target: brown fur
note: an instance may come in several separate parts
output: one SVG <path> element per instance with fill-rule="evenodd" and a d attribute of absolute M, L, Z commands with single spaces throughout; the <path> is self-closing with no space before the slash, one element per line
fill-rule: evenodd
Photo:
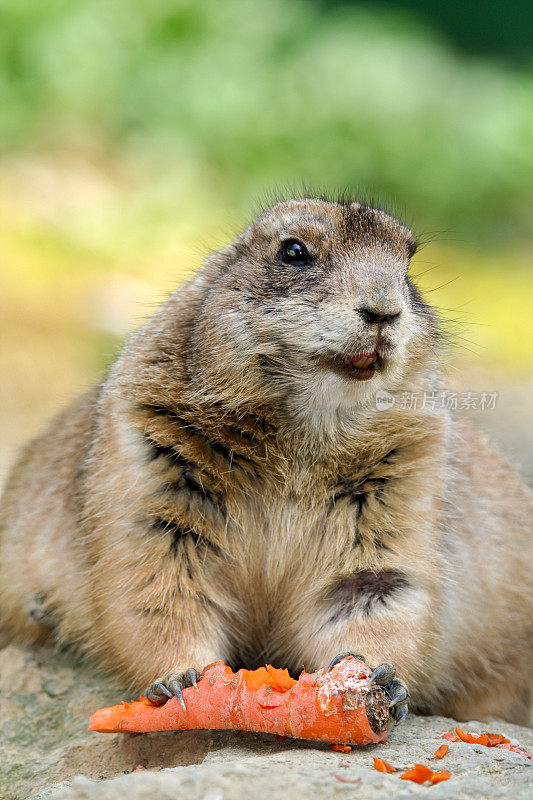
<path fill-rule="evenodd" d="M 439 388 L 438 332 L 434 314 L 405 276 L 415 244 L 409 231 L 384 213 L 355 204 L 306 199 L 285 202 L 264 213 L 235 243 L 209 258 L 194 278 L 178 289 L 131 339 L 103 383 L 75 403 L 26 448 L 6 487 L 1 514 L 0 563 L 0 611 L 4 635 L 32 642 L 47 635 L 51 626 L 60 641 L 74 644 L 142 689 L 160 675 L 222 659 L 236 666 L 269 662 L 295 670 L 323 667 L 339 650 L 361 651 L 372 664 L 391 659 L 411 690 L 412 708 L 464 718 L 492 714 L 519 721 L 527 719 L 527 695 L 531 679 L 531 495 L 517 476 L 481 437 L 444 409 L 375 410 L 375 391 L 430 391 Z M 383 354 L 382 366 L 370 380 L 357 381 L 335 371 L 336 358 L 374 349 L 378 343 Z M 316 260 L 308 267 L 280 263 L 280 239 L 294 235 L 306 243 Z M 379 328 L 366 323 L 357 309 L 363 304 L 400 318 Z"/>

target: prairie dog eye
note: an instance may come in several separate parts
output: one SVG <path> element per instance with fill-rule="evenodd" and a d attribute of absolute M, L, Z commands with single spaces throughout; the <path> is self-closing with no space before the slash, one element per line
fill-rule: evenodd
<path fill-rule="evenodd" d="M 304 243 L 294 238 L 284 240 L 281 244 L 280 253 L 281 258 L 285 263 L 305 265 L 311 263 L 311 257 L 307 248 Z"/>

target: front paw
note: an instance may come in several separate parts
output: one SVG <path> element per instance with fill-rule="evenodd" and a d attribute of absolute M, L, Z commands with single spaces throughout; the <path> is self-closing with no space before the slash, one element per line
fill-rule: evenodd
<path fill-rule="evenodd" d="M 408 706 L 409 692 L 404 682 L 396 678 L 396 669 L 394 665 L 386 661 L 374 669 L 369 680 L 371 684 L 378 684 L 384 688 L 389 698 L 389 707 L 391 716 L 397 726 L 408 715 Z"/>
<path fill-rule="evenodd" d="M 396 669 L 394 665 L 388 662 L 384 662 L 371 671 L 372 673 L 369 679 L 369 685 L 377 684 L 384 689 L 389 699 L 389 706 L 391 717 L 397 726 L 408 715 L 408 706 L 409 692 L 404 682 L 396 678 Z M 328 667 L 328 671 L 337 663 L 345 657 L 352 656 L 366 663 L 366 659 L 361 655 L 349 652 L 344 652 L 335 657 Z"/>
<path fill-rule="evenodd" d="M 200 678 L 200 672 L 195 668 L 190 667 L 184 670 L 170 673 L 169 675 L 154 682 L 148 689 L 145 696 L 155 705 L 159 706 L 165 704 L 167 700 L 173 697 L 177 697 L 184 711 L 186 711 L 186 707 L 182 692 L 183 689 L 192 686 L 197 687 L 197 682 Z"/>

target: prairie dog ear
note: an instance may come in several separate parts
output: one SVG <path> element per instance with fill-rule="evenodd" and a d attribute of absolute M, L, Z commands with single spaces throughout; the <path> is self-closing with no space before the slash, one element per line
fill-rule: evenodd
<path fill-rule="evenodd" d="M 214 269 L 218 271 L 225 266 L 229 266 L 241 255 L 244 248 L 241 242 L 241 236 L 236 242 L 232 242 L 220 249 L 209 254 L 204 262 L 203 269 L 196 274 L 199 274 L 204 270 Z"/>

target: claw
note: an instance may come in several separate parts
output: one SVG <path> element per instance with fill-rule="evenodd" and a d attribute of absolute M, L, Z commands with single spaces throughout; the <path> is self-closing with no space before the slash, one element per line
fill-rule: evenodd
<path fill-rule="evenodd" d="M 369 679 L 369 685 L 376 684 L 387 687 L 394 678 L 396 673 L 395 665 L 385 662 L 374 669 Z"/>
<path fill-rule="evenodd" d="M 157 691 L 157 692 L 166 696 L 171 699 L 172 695 L 168 688 L 162 683 L 156 683 L 153 687 L 153 689 Z"/>
<path fill-rule="evenodd" d="M 200 677 L 198 671 L 192 668 L 188 668 L 186 672 L 186 676 L 191 685 L 198 691 L 197 680 Z"/>
<path fill-rule="evenodd" d="M 349 652 L 344 652 L 337 655 L 331 662 L 325 671 L 328 672 L 338 663 L 342 660 L 347 657 L 353 657 L 365 662 L 366 662 L 364 656 L 348 651 Z"/>
<path fill-rule="evenodd" d="M 182 692 L 183 691 L 179 690 L 176 692 L 176 696 L 183 710 L 186 712 L 186 707 Z"/>
<path fill-rule="evenodd" d="M 184 689 L 183 682 L 179 679 L 169 679 L 168 684 L 169 688 L 174 696 L 176 696 L 180 704 L 184 711 L 187 711 L 186 707 L 182 692 L 183 687 Z"/>
<path fill-rule="evenodd" d="M 406 704 L 398 707 L 393 710 L 398 713 L 393 713 L 393 718 L 396 725 L 399 725 L 405 718 L 408 714 L 408 708 Z"/>
<path fill-rule="evenodd" d="M 198 689 L 197 682 L 201 676 L 199 672 L 194 668 L 189 668 L 184 672 L 175 672 L 171 673 L 165 678 L 158 681 L 151 685 L 146 693 L 146 697 L 155 705 L 163 705 L 169 699 L 176 697 L 184 711 L 187 711 L 182 689 L 193 685 L 197 691 Z"/>
<path fill-rule="evenodd" d="M 397 693 L 392 696 L 389 702 L 389 707 L 394 707 L 399 703 L 403 703 L 408 699 L 409 695 L 408 691 L 405 687 L 401 687 L 397 692 Z"/>
<path fill-rule="evenodd" d="M 166 702 L 166 699 L 171 698 L 172 694 L 163 683 L 158 682 L 151 685 L 146 693 L 147 698 L 155 705 L 161 705 Z"/>

